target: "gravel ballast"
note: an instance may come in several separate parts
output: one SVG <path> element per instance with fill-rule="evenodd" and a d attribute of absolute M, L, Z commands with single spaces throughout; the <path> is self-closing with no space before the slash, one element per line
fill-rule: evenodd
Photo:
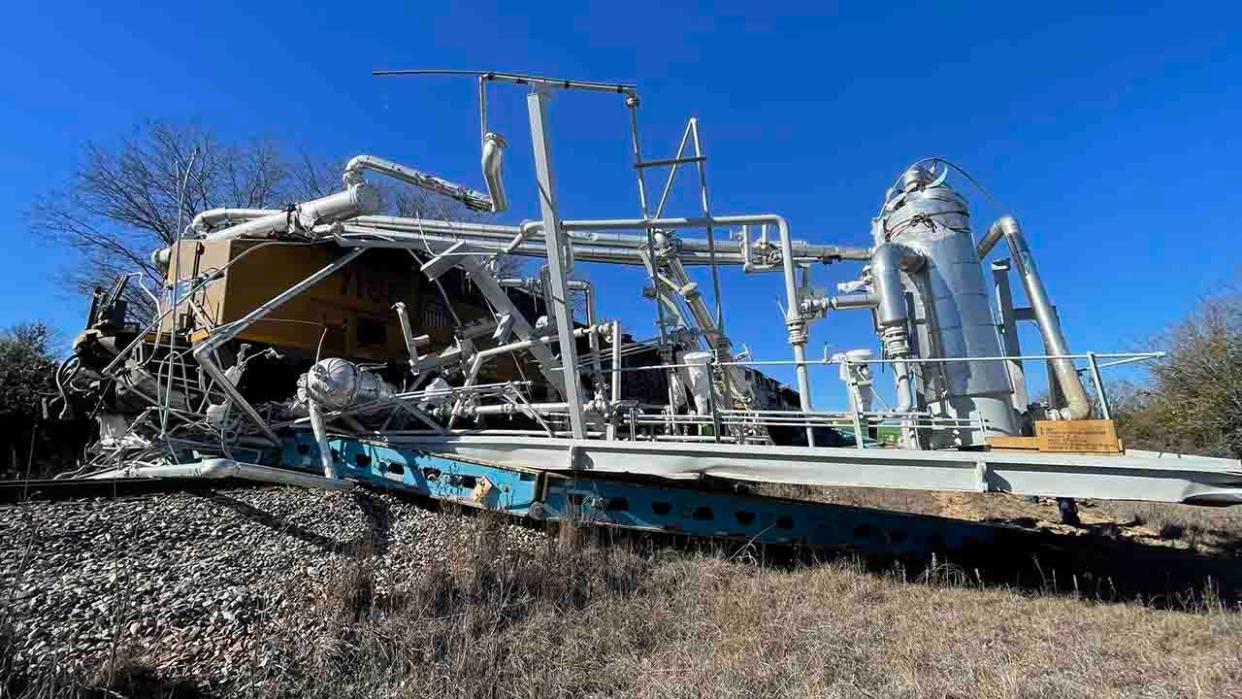
<path fill-rule="evenodd" d="M 12 665 L 35 672 L 55 668 L 77 671 L 87 677 L 117 660 L 117 648 L 161 673 L 217 686 L 245 676 L 250 664 L 262 662 L 264 625 L 298 626 L 296 605 L 287 602 L 309 586 L 329 585 L 344 568 L 364 564 L 374 571 L 376 581 L 406 579 L 432 564 L 447 562 L 453 549 L 477 544 L 480 519 L 432 510 L 387 494 L 326 492 L 291 488 L 246 488 L 203 494 L 177 493 L 137 498 L 28 503 L 0 507 L 0 622 L 7 622 Z M 509 523 L 488 531 L 510 548 L 536 547 L 545 535 L 541 532 Z"/>

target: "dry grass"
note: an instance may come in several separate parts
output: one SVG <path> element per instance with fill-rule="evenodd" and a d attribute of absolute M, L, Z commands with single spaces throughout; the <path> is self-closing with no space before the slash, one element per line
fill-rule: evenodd
<path fill-rule="evenodd" d="M 244 692 L 276 696 L 576 697 L 585 696 L 678 697 L 838 696 L 843 697 L 897 697 L 1238 696 L 1242 688 L 1242 616 L 1220 608 L 1202 608 L 1195 613 L 1161 611 L 1134 604 L 1102 604 L 1080 599 L 971 587 L 949 567 L 920 576 L 876 575 L 848 562 L 783 570 L 725 560 L 718 556 L 677 554 L 637 555 L 625 547 L 553 542 L 534 556 L 506 556 L 490 547 L 485 536 L 454 563 L 407 581 L 376 581 L 368 570 L 359 567 L 328 589 L 309 592 L 302 601 L 311 624 L 277 631 L 271 644 L 283 660 L 258 674 Z"/>
<path fill-rule="evenodd" d="M 977 572 L 943 563 L 907 572 L 899 566 L 877 573 L 874 564 L 842 560 L 814 565 L 772 566 L 735 553 L 657 549 L 639 551 L 633 540 L 599 542 L 608 533 L 568 527 L 538 550 L 508 548 L 484 518 L 476 540 L 410 579 L 380 578 L 363 557 L 328 585 L 310 588 L 297 578 L 285 581 L 294 607 L 271 621 L 255 651 L 253 676 L 232 687 L 197 688 L 143 668 L 143 657 L 124 660 L 96 678 L 21 678 L 0 691 L 4 696 L 193 696 L 218 692 L 259 697 L 768 697 L 1242 697 L 1242 610 L 1228 608 L 1217 594 L 1190 595 L 1179 612 L 1134 602 L 1113 603 L 1065 592 L 1065 580 L 1032 590 L 982 584 Z M 976 496 L 888 491 L 802 491 L 780 494 L 849 504 L 985 520 L 1036 519 L 1051 528 L 1056 506 L 1002 496 Z M 1198 536 L 1236 540 L 1239 515 L 1227 510 L 1098 503 L 1083 510 L 1087 522 L 1115 521 L 1137 530 L 1182 527 L 1180 539 L 1160 539 L 1172 547 Z M 1058 546 L 1077 545 L 1060 535 Z"/>

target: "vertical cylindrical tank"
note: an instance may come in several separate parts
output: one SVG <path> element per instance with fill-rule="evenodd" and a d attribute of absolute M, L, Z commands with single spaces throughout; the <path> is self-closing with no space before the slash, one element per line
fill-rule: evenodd
<path fill-rule="evenodd" d="M 912 320 L 925 326 L 917 329 L 917 353 L 920 359 L 994 357 L 1002 355 L 989 301 L 989 293 L 970 227 L 967 201 L 945 183 L 944 173 L 938 176 L 918 166 L 904 174 L 902 188 L 889 200 L 883 222 L 884 239 L 904 245 L 925 256 L 925 265 L 916 273 L 905 278 L 916 304 L 920 304 Z M 951 361 L 922 368 L 921 399 L 928 411 L 939 416 L 985 423 L 986 429 L 966 425 L 955 431 L 936 430 L 933 434 L 932 447 L 982 445 L 987 432 L 1016 435 L 1019 427 L 1011 405 L 1012 388 L 1003 363 L 992 361 L 967 362 Z"/>

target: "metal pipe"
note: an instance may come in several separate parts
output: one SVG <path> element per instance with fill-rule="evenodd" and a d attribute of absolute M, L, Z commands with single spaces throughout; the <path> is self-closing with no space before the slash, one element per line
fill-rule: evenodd
<path fill-rule="evenodd" d="M 404 302 L 398 300 L 393 307 L 397 313 L 408 355 L 408 363 L 411 371 L 416 377 L 419 373 L 419 358 L 418 345 L 430 345 L 430 337 L 426 335 L 415 337 L 413 331 L 407 308 Z"/>
<path fill-rule="evenodd" d="M 312 474 L 219 458 L 214 458 L 195 463 L 135 467 L 112 470 L 88 476 L 92 480 L 136 477 L 145 478 L 192 478 L 215 479 L 233 478 L 329 490 L 350 490 L 355 486 L 352 481 L 325 478 Z"/>
<path fill-rule="evenodd" d="M 636 95 L 636 88 L 632 85 L 563 79 L 521 74 L 486 71 L 443 69 L 397 69 L 395 70 L 377 70 L 372 72 L 372 76 L 383 77 L 408 76 L 476 76 L 482 81 L 505 82 L 520 85 L 529 85 L 563 89 L 577 89 L 591 91 Z"/>
<path fill-rule="evenodd" d="M 893 361 L 898 406 L 900 412 L 908 412 L 914 409 L 916 402 L 914 379 L 910 367 L 905 361 L 910 355 L 908 313 L 901 273 L 915 273 L 926 264 L 923 255 L 901 244 L 889 242 L 877 246 L 872 256 L 871 272 L 877 298 L 876 318 L 881 330 L 881 337 L 885 351 Z M 911 448 L 915 446 L 916 436 L 911 425 L 907 421 L 902 428 L 903 445 Z"/>
<path fill-rule="evenodd" d="M 871 257 L 871 272 L 878 299 L 877 314 L 877 322 L 884 327 L 906 327 L 908 316 L 904 287 L 901 277 L 902 272 L 912 273 L 923 267 L 924 259 L 921 254 L 903 245 L 889 242 L 876 247 Z"/>
<path fill-rule="evenodd" d="M 327 437 L 325 423 L 317 402 L 313 399 L 308 399 L 308 410 L 313 434 L 317 444 L 324 478 L 334 479 L 337 477 L 334 461 Z"/>
<path fill-rule="evenodd" d="M 710 224 L 705 227 L 713 286 L 714 301 L 716 306 L 716 327 L 723 338 L 725 331 L 725 327 L 721 286 L 717 261 L 713 226 Z M 700 160 L 697 164 L 698 175 L 699 173 L 702 216 L 710 221 L 711 215 L 705 165 L 704 161 Z M 697 126 L 697 118 L 691 117 L 690 122 L 696 157 L 704 158 L 701 148 L 700 138 Z"/>
<path fill-rule="evenodd" d="M 493 211 L 495 203 L 491 197 L 480 192 L 404 165 L 375 156 L 365 154 L 356 156 L 347 163 L 342 177 L 345 184 L 351 185 L 363 182 L 362 175 L 363 170 L 369 170 L 458 201 L 470 209 L 478 211 Z M 485 164 L 487 145 L 485 142 Z M 503 139 L 499 144 L 503 148 Z"/>
<path fill-rule="evenodd" d="M 507 143 L 498 133 L 485 133 L 482 157 L 482 169 L 491 202 L 490 212 L 497 213 L 505 211 L 508 207 L 508 201 L 504 189 L 502 176 L 503 164 L 503 153 Z"/>
<path fill-rule="evenodd" d="M 596 295 L 593 283 L 585 280 L 568 280 L 568 285 L 570 289 L 580 288 L 585 295 L 587 323 L 588 327 L 595 327 L 597 323 Z M 592 364 L 594 387 L 596 391 L 602 394 L 603 390 L 603 378 L 601 357 L 600 332 L 591 332 L 588 337 Z"/>
<path fill-rule="evenodd" d="M 620 321 L 613 321 L 611 335 L 612 341 L 611 401 L 613 406 L 618 405 L 621 399 L 621 362 L 622 334 Z M 607 429 L 607 438 L 611 440 L 616 438 L 616 423 L 617 417 L 615 413 L 610 417 Z"/>
<path fill-rule="evenodd" d="M 204 211 L 195 216 L 185 230 L 185 235 L 191 237 L 206 233 L 222 224 L 232 225 L 234 223 L 247 221 L 283 212 L 278 210 L 268 209 L 230 208 L 218 208 Z"/>
<path fill-rule="evenodd" d="M 788 228 L 783 217 L 774 217 L 779 232 L 784 282 L 787 298 L 786 319 L 787 335 L 796 363 L 795 370 L 799 393 L 800 409 L 808 412 L 814 410 L 810 393 L 809 371 L 805 364 L 805 346 L 808 339 L 806 319 L 801 315 L 800 303 L 797 291 L 796 270 Z M 806 434 L 808 446 L 815 447 L 813 428 L 807 427 Z M 755 223 L 765 223 L 765 221 L 755 221 Z"/>
<path fill-rule="evenodd" d="M 1111 420 L 1111 412 L 1104 384 L 1099 369 L 1099 365 L 1096 356 L 1094 352 L 1088 352 L 1088 361 L 1093 381 L 1099 401 L 1099 405 L 1102 419 Z"/>
<path fill-rule="evenodd" d="M 468 414 L 476 416 L 526 414 L 535 413 L 542 415 L 547 414 L 567 414 L 569 407 L 567 403 L 561 402 L 553 403 L 539 403 L 507 404 L 476 406 L 469 406 L 465 410 Z"/>
<path fill-rule="evenodd" d="M 1011 250 L 1014 263 L 1021 278 L 1030 304 L 1034 312 L 1042 335 L 1051 355 L 1055 357 L 1051 362 L 1052 368 L 1068 403 L 1064 408 L 1048 410 L 1049 419 L 1072 420 L 1084 419 L 1090 415 L 1090 401 L 1072 360 L 1062 357 L 1070 353 L 1057 317 L 1033 258 L 1031 251 L 1019 223 L 1013 216 L 1005 215 L 994 222 L 978 247 L 981 256 L 988 253 L 1001 237 L 1005 238 Z"/>
<path fill-rule="evenodd" d="M 226 395 L 233 400 L 274 444 L 280 442 L 265 420 L 229 381 L 212 356 L 217 348 L 266 315 L 355 259 L 366 251 L 363 247 L 349 252 L 260 305 L 245 316 L 227 325 L 217 328 L 213 334 L 194 349 L 192 355 Z"/>
<path fill-rule="evenodd" d="M 563 230 L 623 230 L 641 228 L 681 229 L 704 227 L 708 225 L 776 224 L 778 230 L 782 255 L 782 266 L 787 299 L 786 324 L 789 331 L 789 340 L 793 348 L 801 404 L 804 410 L 811 410 L 810 385 L 805 363 L 806 323 L 800 314 L 796 277 L 796 268 L 788 224 L 782 216 L 772 214 L 725 216 L 707 218 L 629 219 L 578 221 L 562 221 Z M 838 248 L 842 258 L 848 254 L 851 259 L 870 259 L 870 251 L 865 251 L 865 257 L 856 257 L 863 252 L 858 249 Z M 808 439 L 813 441 L 813 437 L 808 433 Z"/>
<path fill-rule="evenodd" d="M 868 309 L 874 308 L 879 305 L 879 299 L 875 294 L 869 293 L 856 293 L 839 295 L 831 298 L 830 303 L 831 308 L 835 310 L 845 310 Z"/>
<path fill-rule="evenodd" d="M 380 198 L 376 188 L 363 182 L 355 182 L 348 185 L 343 191 L 302 203 L 287 211 L 281 211 L 255 218 L 239 224 L 200 235 L 203 240 L 223 240 L 241 237 L 265 237 L 294 230 L 308 230 L 319 224 L 332 223 L 365 214 L 374 214 L 379 210 Z"/>
<path fill-rule="evenodd" d="M 543 256 L 542 221 L 533 221 L 517 226 L 415 219 L 384 216 L 360 216 L 346 223 L 346 233 L 378 235 L 389 235 L 398 240 L 403 234 L 371 229 L 390 229 L 415 233 L 433 240 L 466 240 L 474 244 L 491 246 L 491 240 L 507 243 L 501 250 L 507 254 Z M 589 228 L 590 236 L 570 235 L 576 257 L 593 261 L 615 261 L 604 256 L 615 253 L 618 262 L 641 264 L 638 249 L 647 244 L 646 235 L 629 235 L 607 231 L 624 230 L 642 230 L 642 225 L 608 229 Z M 850 260 L 866 261 L 870 259 L 870 249 L 814 244 L 795 239 L 792 244 L 796 261 L 804 263 Z M 710 263 L 710 250 L 707 241 L 693 238 L 680 238 L 679 245 L 683 264 L 706 265 Z M 736 250 L 715 248 L 719 264 L 745 265 L 751 256 L 740 244 Z M 707 219 L 652 219 L 657 223 L 679 222 L 678 228 L 702 227 L 708 221 L 723 225 L 722 221 L 747 217 L 730 216 Z M 562 221 L 567 232 L 586 232 L 592 221 Z M 756 264 L 754 272 L 764 269 Z M 684 225 L 688 221 L 697 225 Z"/>
<path fill-rule="evenodd" d="M 565 254 L 566 237 L 559 224 L 560 218 L 556 194 L 554 169 L 552 164 L 548 102 L 550 96 L 546 89 L 537 89 L 527 96 L 527 102 L 540 207 L 547 242 L 545 251 L 549 272 L 549 291 L 553 298 L 552 316 L 555 320 L 559 341 L 560 358 L 565 398 L 568 403 L 571 432 L 574 439 L 584 439 L 586 428 L 583 415 L 576 345 L 573 336 L 573 319 L 567 303 L 566 277 L 570 271 Z"/>

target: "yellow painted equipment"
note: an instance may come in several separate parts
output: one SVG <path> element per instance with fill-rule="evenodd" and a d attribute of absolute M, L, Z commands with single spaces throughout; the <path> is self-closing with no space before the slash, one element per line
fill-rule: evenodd
<path fill-rule="evenodd" d="M 255 322 L 238 335 L 239 340 L 320 355 L 382 361 L 405 354 L 405 343 L 393 304 L 402 300 L 411 310 L 415 333 L 430 335 L 433 347 L 442 347 L 451 342 L 453 319 L 440 293 L 417 272 L 416 261 L 404 252 L 377 250 L 364 255 L 287 302 L 275 312 Z M 208 283 L 182 304 L 177 320 L 179 330 L 188 331 L 191 343 L 203 342 L 212 328 L 237 320 L 330 262 L 342 252 L 333 246 L 234 240 L 184 241 L 168 267 L 168 282 L 178 278 L 184 289 L 223 269 L 225 273 Z M 485 310 L 469 298 L 463 277 L 446 275 L 442 282 L 455 311 L 462 321 L 484 317 Z M 167 320 L 161 329 L 168 331 Z"/>

